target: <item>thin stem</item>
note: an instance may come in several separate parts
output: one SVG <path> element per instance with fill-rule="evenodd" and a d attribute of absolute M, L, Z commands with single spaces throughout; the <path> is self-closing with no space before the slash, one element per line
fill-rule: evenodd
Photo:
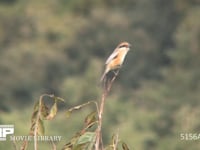
<path fill-rule="evenodd" d="M 98 116 L 98 122 L 97 133 L 96 137 L 97 135 L 96 139 L 95 150 L 99 150 L 101 138 L 101 134 L 102 122 L 102 118 L 104 107 L 106 97 L 107 93 L 105 90 L 102 95 L 101 104 L 100 103 L 100 108 Z"/>
<path fill-rule="evenodd" d="M 114 75 L 110 82 L 107 83 L 107 85 L 105 80 L 104 84 L 104 88 L 100 103 L 100 107 L 98 115 L 98 126 L 96 132 L 96 137 L 95 150 L 99 150 L 100 147 L 102 148 L 100 150 L 103 150 L 102 137 L 101 133 L 102 125 L 102 120 L 104 108 L 105 102 L 105 100 L 111 88 L 113 83 L 117 76 L 119 72 L 119 69 Z"/>
<path fill-rule="evenodd" d="M 117 150 L 117 147 L 119 139 L 118 133 L 119 135 L 119 128 L 117 134 L 113 135 L 116 137 L 114 137 L 113 150 Z"/>
<path fill-rule="evenodd" d="M 12 141 L 14 149 L 17 150 L 18 150 L 17 145 L 15 140 Z"/>
<path fill-rule="evenodd" d="M 41 117 L 42 107 L 42 103 L 43 97 L 48 96 L 52 98 L 53 96 L 54 98 L 54 95 L 44 94 L 40 96 L 39 102 L 38 111 L 35 123 L 34 134 L 34 150 L 38 150 L 38 143 L 37 139 L 38 133 L 39 121 Z"/>
<path fill-rule="evenodd" d="M 20 149 L 21 150 L 26 150 L 28 145 L 28 141 L 26 140 L 25 140 L 22 145 Z"/>
<path fill-rule="evenodd" d="M 34 134 L 34 150 L 38 150 L 37 136 L 38 128 L 39 125 L 38 124 L 39 120 L 41 116 L 41 110 L 42 100 L 44 96 L 43 94 L 42 96 L 40 96 L 39 102 L 38 111 L 35 123 Z"/>
<path fill-rule="evenodd" d="M 52 150 L 56 150 L 56 146 L 54 142 L 51 140 L 50 142 L 52 146 Z"/>
<path fill-rule="evenodd" d="M 116 74 L 115 72 L 113 78 L 111 80 L 108 84 L 106 89 L 107 91 L 108 92 L 109 92 L 111 88 L 113 83 L 117 76 L 119 72 L 119 70 L 117 70 Z"/>

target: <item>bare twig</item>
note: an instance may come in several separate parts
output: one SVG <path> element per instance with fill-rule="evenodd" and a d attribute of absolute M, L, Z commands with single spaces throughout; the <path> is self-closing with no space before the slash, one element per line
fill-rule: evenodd
<path fill-rule="evenodd" d="M 28 141 L 26 140 L 25 140 L 22 145 L 20 149 L 21 150 L 26 150 L 28 145 Z"/>
<path fill-rule="evenodd" d="M 119 134 L 118 136 L 119 132 L 118 134 L 119 131 L 119 128 L 117 133 L 117 134 L 113 135 L 115 136 L 114 139 L 113 143 L 114 141 L 113 146 L 113 150 L 117 150 L 117 146 L 119 141 Z"/>
<path fill-rule="evenodd" d="M 100 147 L 100 150 L 103 150 L 102 137 L 101 133 L 102 123 L 102 118 L 104 109 L 105 101 L 106 98 L 111 88 L 113 83 L 117 76 L 119 72 L 119 69 L 114 75 L 112 79 L 110 81 L 106 81 L 107 79 L 106 77 L 105 79 L 103 88 L 103 92 L 100 103 L 100 107 L 98 115 L 98 126 L 96 132 L 96 137 L 95 150 L 99 150 Z"/>
<path fill-rule="evenodd" d="M 115 72 L 113 77 L 109 83 L 105 86 L 107 93 L 109 92 L 111 88 L 113 83 L 117 76 L 119 72 L 119 70 L 116 71 L 118 72 Z"/>
<path fill-rule="evenodd" d="M 38 135 L 39 121 L 42 115 L 41 113 L 42 111 L 42 102 L 44 97 L 46 96 L 52 98 L 54 97 L 53 93 L 52 95 L 46 94 L 44 94 L 40 96 L 38 110 L 35 123 L 34 132 L 34 150 L 38 150 L 38 142 L 37 137 Z"/>
<path fill-rule="evenodd" d="M 47 94 L 40 96 L 39 102 L 39 106 L 37 115 L 35 123 L 34 134 L 34 139 L 33 137 L 34 141 L 34 150 L 38 150 L 37 133 L 38 131 L 38 125 L 39 127 L 38 123 L 41 116 L 41 112 L 42 106 L 41 108 L 42 102 L 43 97 Z"/>
<path fill-rule="evenodd" d="M 56 150 L 56 144 L 51 140 L 50 142 L 52 146 L 52 150 Z"/>
<path fill-rule="evenodd" d="M 17 145 L 15 140 L 12 141 L 14 149 L 14 150 L 18 150 Z"/>

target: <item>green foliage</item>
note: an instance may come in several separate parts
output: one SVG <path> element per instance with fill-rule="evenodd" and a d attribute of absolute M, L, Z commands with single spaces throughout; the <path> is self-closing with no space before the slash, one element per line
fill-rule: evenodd
<path fill-rule="evenodd" d="M 55 97 L 54 95 L 49 95 L 45 94 L 41 96 L 40 97 L 40 98 L 36 103 L 34 107 L 33 113 L 31 119 L 31 127 L 29 133 L 29 135 L 33 136 L 35 138 L 39 135 L 44 135 L 45 133 L 45 129 L 43 121 L 46 120 L 51 120 L 56 116 L 57 110 L 57 102 L 60 101 L 64 102 L 64 100 L 59 97 Z M 53 105 L 49 109 L 47 106 L 44 102 L 44 96 L 49 97 L 54 101 Z M 28 146 L 28 142 L 26 141 L 24 141 L 20 149 L 25 150 L 26 150 Z M 34 149 L 38 149 L 38 141 L 36 140 L 34 140 Z M 15 145 L 17 148 L 16 144 Z"/>
<path fill-rule="evenodd" d="M 100 123 L 99 116 L 99 109 L 100 109 L 96 101 L 93 101 L 85 103 L 77 106 L 75 106 L 66 111 L 68 118 L 72 112 L 77 111 L 81 109 L 83 109 L 92 104 L 96 104 L 96 110 L 89 113 L 85 118 L 84 124 L 83 128 L 79 131 L 77 131 L 75 135 L 62 147 L 62 150 L 93 150 L 96 145 L 97 136 L 101 136 L 97 134 L 98 124 Z M 39 146 L 40 148 L 40 143 L 36 140 L 38 136 L 43 135 L 45 135 L 45 129 L 44 120 L 50 120 L 54 119 L 57 113 L 57 102 L 62 101 L 60 102 L 65 102 L 62 98 L 51 95 L 50 95 L 45 94 L 40 96 L 40 100 L 36 101 L 31 119 L 31 127 L 29 132 L 29 136 L 35 137 L 33 138 L 34 146 L 34 150 L 38 149 Z M 114 150 L 117 149 L 119 140 L 118 138 L 118 134 L 113 136 L 111 144 L 107 146 L 110 150 Z M 30 141 L 24 140 L 21 146 L 20 147 L 21 150 L 26 150 L 31 148 L 30 143 L 32 142 Z M 53 105 L 50 107 L 48 107 L 45 101 L 45 97 L 47 97 L 53 100 Z M 123 142 L 122 141 L 122 146 L 123 150 L 127 150 L 129 149 L 127 145 Z M 16 150 L 18 149 L 18 145 L 17 141 L 13 141 L 14 146 Z M 55 144 L 53 140 L 51 142 L 53 149 L 57 149 Z"/>

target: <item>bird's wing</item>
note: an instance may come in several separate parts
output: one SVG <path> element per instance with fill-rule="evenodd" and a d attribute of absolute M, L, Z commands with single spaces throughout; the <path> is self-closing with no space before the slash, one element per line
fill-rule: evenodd
<path fill-rule="evenodd" d="M 116 50 L 107 58 L 109 59 L 107 59 L 105 64 L 107 64 L 118 55 L 118 52 Z"/>

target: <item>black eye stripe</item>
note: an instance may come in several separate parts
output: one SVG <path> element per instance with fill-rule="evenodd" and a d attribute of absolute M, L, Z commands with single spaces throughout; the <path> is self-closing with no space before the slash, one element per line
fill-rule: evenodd
<path fill-rule="evenodd" d="M 123 44 L 124 45 L 120 45 L 119 48 L 125 47 L 129 47 L 127 45 Z"/>

